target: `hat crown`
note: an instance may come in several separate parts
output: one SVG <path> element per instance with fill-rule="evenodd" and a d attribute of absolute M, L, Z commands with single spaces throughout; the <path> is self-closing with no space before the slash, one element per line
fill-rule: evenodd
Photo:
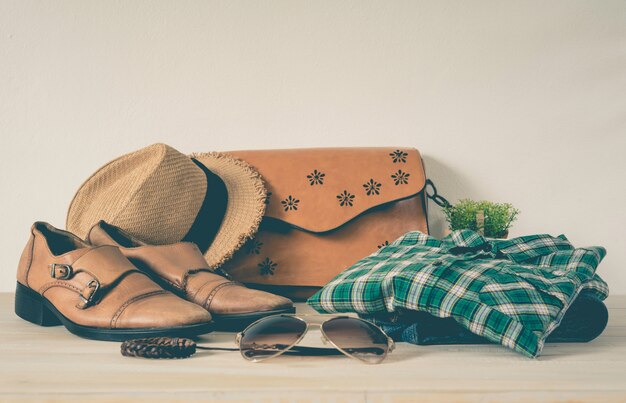
<path fill-rule="evenodd" d="M 84 238 L 91 227 L 101 220 L 123 228 L 132 235 L 154 244 L 166 244 L 180 241 L 190 229 L 203 202 L 207 189 L 207 182 L 205 174 L 190 158 L 165 144 L 157 143 L 120 157 L 103 166 L 86 181 L 77 192 L 68 210 L 67 229 Z"/>

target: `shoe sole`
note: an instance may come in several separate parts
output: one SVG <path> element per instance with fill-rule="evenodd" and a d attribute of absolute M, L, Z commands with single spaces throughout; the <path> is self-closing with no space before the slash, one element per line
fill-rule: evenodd
<path fill-rule="evenodd" d="M 83 338 L 107 341 L 123 341 L 131 339 L 151 337 L 183 337 L 190 338 L 213 331 L 215 326 L 213 322 L 188 325 L 171 327 L 145 328 L 107 329 L 80 325 L 73 322 L 60 313 L 53 304 L 36 292 L 17 282 L 15 298 L 15 313 L 21 318 L 37 325 L 45 327 L 63 325 L 72 333 Z"/>
<path fill-rule="evenodd" d="M 215 330 L 234 332 L 238 332 L 243 330 L 254 322 L 262 318 L 269 316 L 283 314 L 291 314 L 296 312 L 295 307 L 269 311 L 263 311 L 250 313 L 236 314 L 223 315 L 211 314 L 215 323 Z"/>

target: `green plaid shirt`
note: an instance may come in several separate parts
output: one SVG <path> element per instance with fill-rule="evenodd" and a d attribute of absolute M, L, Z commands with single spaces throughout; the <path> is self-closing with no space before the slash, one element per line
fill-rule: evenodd
<path fill-rule="evenodd" d="M 564 314 L 582 289 L 587 289 L 603 300 L 608 296 L 608 285 L 594 273 L 607 251 L 601 247 L 574 248 L 565 236 L 533 235 L 504 240 L 487 239 L 470 230 L 455 231 L 441 241 L 421 232 L 410 232 L 342 272 L 308 300 L 309 304 L 320 313 L 352 312 L 369 315 L 401 309 L 424 311 L 438 317 L 452 317 L 469 331 L 530 357 L 539 356 L 546 338 L 559 324 Z"/>

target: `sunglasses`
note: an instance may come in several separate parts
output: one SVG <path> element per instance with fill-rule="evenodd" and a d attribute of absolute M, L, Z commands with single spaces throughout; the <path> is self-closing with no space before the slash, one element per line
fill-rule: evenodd
<path fill-rule="evenodd" d="M 342 354 L 369 364 L 377 364 L 383 361 L 386 357 L 395 347 L 393 340 L 385 334 L 383 330 L 371 322 L 357 318 L 343 316 L 326 319 L 317 315 L 307 316 L 299 316 L 291 314 L 284 314 L 266 317 L 254 322 L 237 335 L 236 342 L 243 358 L 250 361 L 259 362 L 285 354 L 327 355 Z M 319 327 L 322 335 L 322 342 L 332 344 L 333 349 L 297 346 L 311 326 Z"/>

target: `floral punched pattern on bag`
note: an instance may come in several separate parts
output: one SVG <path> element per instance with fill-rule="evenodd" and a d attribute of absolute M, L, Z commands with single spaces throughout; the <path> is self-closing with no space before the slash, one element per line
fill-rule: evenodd
<path fill-rule="evenodd" d="M 274 275 L 274 271 L 275 271 L 278 265 L 278 264 L 266 257 L 262 262 L 258 264 L 259 269 L 261 275 Z"/>
<path fill-rule="evenodd" d="M 353 207 L 353 201 L 354 203 L 355 196 L 345 190 L 344 191 L 344 192 L 336 196 L 339 200 L 340 206 L 344 207 L 345 206 Z"/>
<path fill-rule="evenodd" d="M 403 170 L 398 170 L 396 173 L 391 175 L 391 177 L 394 181 L 395 185 L 398 186 L 396 185 L 408 184 L 408 179 L 410 175 L 411 174 L 401 171 Z"/>
<path fill-rule="evenodd" d="M 246 250 L 247 254 L 251 255 L 256 254 L 256 255 L 260 254 L 262 243 L 255 239 L 251 239 L 247 244 L 246 246 Z"/>
<path fill-rule="evenodd" d="M 325 176 L 326 176 L 324 173 L 320 172 L 316 169 L 314 169 L 314 170 L 311 174 L 307 175 L 307 179 L 308 179 L 311 186 L 318 185 L 323 185 Z"/>
<path fill-rule="evenodd" d="M 290 194 L 286 199 L 282 200 L 281 203 L 284 207 L 284 211 L 287 211 L 298 210 L 298 205 L 300 201 L 299 199 L 295 199 Z"/>
<path fill-rule="evenodd" d="M 380 189 L 382 185 L 381 183 L 377 182 L 373 179 L 371 179 L 362 186 L 365 188 L 367 196 L 375 195 L 379 195 L 380 193 Z"/>
<path fill-rule="evenodd" d="M 393 163 L 406 163 L 407 159 L 408 153 L 405 152 L 401 150 L 396 150 L 389 154 L 392 158 Z"/>

